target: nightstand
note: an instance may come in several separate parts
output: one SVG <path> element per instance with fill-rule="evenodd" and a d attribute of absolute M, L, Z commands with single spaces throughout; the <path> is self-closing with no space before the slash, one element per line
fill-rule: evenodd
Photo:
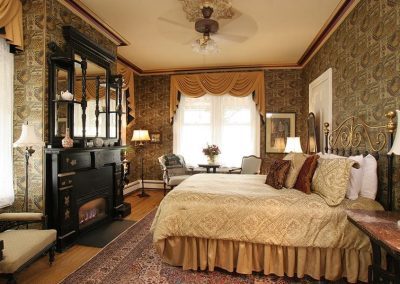
<path fill-rule="evenodd" d="M 400 228 L 397 224 L 397 221 L 400 220 L 400 212 L 379 211 L 357 210 L 347 210 L 348 220 L 367 235 L 370 239 L 372 248 L 373 255 L 372 264 L 369 268 L 368 279 L 368 283 L 400 283 Z M 381 248 L 387 252 L 388 262 L 388 270 L 381 269 Z"/>

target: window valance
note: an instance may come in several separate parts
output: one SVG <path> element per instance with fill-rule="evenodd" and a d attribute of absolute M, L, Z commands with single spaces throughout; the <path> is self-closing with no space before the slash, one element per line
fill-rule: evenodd
<path fill-rule="evenodd" d="M 129 67 L 119 61 L 117 63 L 117 73 L 122 75 L 123 77 L 123 89 L 124 91 L 128 90 L 129 96 L 127 96 L 128 110 L 128 123 L 132 122 L 135 115 L 135 110 L 134 89 L 134 71 Z"/>
<path fill-rule="evenodd" d="M 0 37 L 6 39 L 8 43 L 15 46 L 16 48 L 21 49 L 23 48 L 23 37 L 22 14 L 22 4 L 20 0 L 2 0 L 0 3 L 0 27 L 2 30 L 0 33 Z"/>
<path fill-rule="evenodd" d="M 179 103 L 179 94 L 182 93 L 189 97 L 196 98 L 208 94 L 219 96 L 226 94 L 239 97 L 249 96 L 248 95 L 253 93 L 253 99 L 256 105 L 258 111 L 264 119 L 265 113 L 265 96 L 264 71 L 258 71 L 256 72 L 229 72 L 176 75 L 171 75 L 170 94 L 170 120 L 171 124 Z"/>

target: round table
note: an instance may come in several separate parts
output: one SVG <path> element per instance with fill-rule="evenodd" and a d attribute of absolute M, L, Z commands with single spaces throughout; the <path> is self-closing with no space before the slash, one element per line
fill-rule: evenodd
<path fill-rule="evenodd" d="M 220 165 L 216 164 L 198 164 L 199 167 L 206 168 L 206 172 L 209 173 L 210 173 L 210 169 L 212 169 L 213 171 L 211 172 L 216 173 L 216 169 L 220 167 Z"/>

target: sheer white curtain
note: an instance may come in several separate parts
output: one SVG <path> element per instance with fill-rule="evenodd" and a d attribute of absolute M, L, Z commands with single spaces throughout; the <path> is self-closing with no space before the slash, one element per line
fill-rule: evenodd
<path fill-rule="evenodd" d="M 1 100 L 0 107 L 0 208 L 10 205 L 14 202 L 13 177 L 13 150 L 12 146 L 13 140 L 13 102 L 14 90 L 13 86 L 14 74 L 14 58 L 13 54 L 9 52 L 9 44 L 4 39 L 0 39 L 0 96 Z"/>
<path fill-rule="evenodd" d="M 173 145 L 174 153 L 183 155 L 187 163 L 194 166 L 200 163 L 206 162 L 206 158 L 201 150 L 209 144 L 217 144 L 222 152 L 219 156 L 219 163 L 224 166 L 240 166 L 242 157 L 246 155 L 259 155 L 260 141 L 259 135 L 260 123 L 259 115 L 251 95 L 244 97 L 234 97 L 229 95 L 219 96 L 206 95 L 199 98 L 190 98 L 182 95 L 177 113 L 175 115 L 173 128 L 174 134 Z"/>

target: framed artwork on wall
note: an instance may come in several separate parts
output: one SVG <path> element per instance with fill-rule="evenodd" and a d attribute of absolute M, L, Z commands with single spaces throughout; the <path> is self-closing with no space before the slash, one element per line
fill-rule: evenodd
<path fill-rule="evenodd" d="M 266 113 L 266 153 L 283 153 L 285 148 L 287 137 L 295 137 L 295 113 Z"/>
<path fill-rule="evenodd" d="M 161 132 L 150 132 L 150 143 L 155 144 L 161 144 L 162 142 L 162 137 Z"/>

